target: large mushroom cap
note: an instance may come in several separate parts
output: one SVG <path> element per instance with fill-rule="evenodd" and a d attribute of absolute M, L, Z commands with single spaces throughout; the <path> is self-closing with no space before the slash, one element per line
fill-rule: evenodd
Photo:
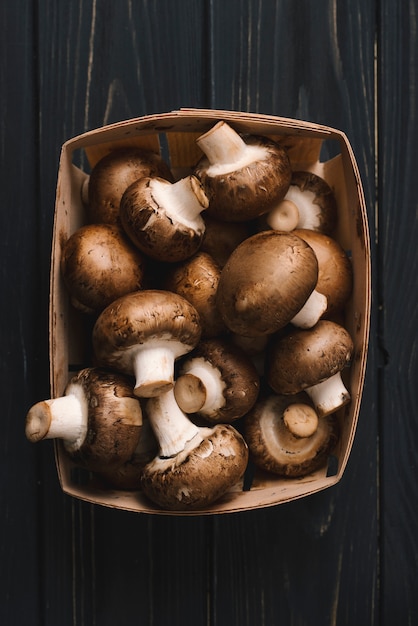
<path fill-rule="evenodd" d="M 316 257 L 312 249 L 300 238 L 291 233 L 272 231 L 263 231 L 248 238 L 235 249 L 222 270 L 217 293 L 217 304 L 225 323 L 231 331 L 239 335 L 252 336 L 271 334 L 288 324 L 304 305 L 314 289 L 317 281 L 318 266 Z"/>
<path fill-rule="evenodd" d="M 318 469 L 325 464 L 328 455 L 337 442 L 338 436 L 338 425 L 336 419 L 331 416 L 320 418 L 316 429 L 312 435 L 302 437 L 296 436 L 290 432 L 285 423 L 284 415 L 286 410 L 294 403 L 303 403 L 305 407 L 309 407 L 309 398 L 300 394 L 296 397 L 271 394 L 259 400 L 251 412 L 245 418 L 244 435 L 248 444 L 251 458 L 259 468 L 280 475 L 288 477 L 299 477 L 304 476 Z"/>
<path fill-rule="evenodd" d="M 73 233 L 62 247 L 61 268 L 64 281 L 71 296 L 71 301 L 75 307 L 89 314 L 101 311 L 114 300 L 123 295 L 143 288 L 145 272 L 145 263 L 142 255 L 117 226 L 108 224 L 91 224 L 82 227 Z"/>
<path fill-rule="evenodd" d="M 279 394 L 293 394 L 324 381 L 339 372 L 351 362 L 353 348 L 353 342 L 347 330 L 340 325 L 328 320 L 321 320 L 312 329 L 295 329 L 271 342 L 269 350 L 269 361 L 267 375 L 269 385 Z"/>
<path fill-rule="evenodd" d="M 173 458 L 165 459 L 157 458 L 144 468 L 141 479 L 141 486 L 146 496 L 163 509 L 174 510 L 192 510 L 201 509 L 210 505 L 221 497 L 241 479 L 247 466 L 248 458 L 248 448 L 246 442 L 236 429 L 229 425 L 219 424 L 210 429 L 203 429 L 208 432 L 198 446 L 190 450 L 186 449 Z"/>
<path fill-rule="evenodd" d="M 93 167 L 88 184 L 88 212 L 91 223 L 119 223 L 119 203 L 126 188 L 136 180 L 146 176 L 159 176 L 168 180 L 173 180 L 172 174 L 168 166 L 158 153 L 135 147 L 128 147 L 114 150 L 105 156 Z"/>

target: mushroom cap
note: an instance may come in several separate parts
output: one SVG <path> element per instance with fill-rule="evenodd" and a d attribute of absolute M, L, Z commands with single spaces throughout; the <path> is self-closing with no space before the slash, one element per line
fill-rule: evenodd
<path fill-rule="evenodd" d="M 296 396 L 284 396 L 271 394 L 264 397 L 257 402 L 253 409 L 246 417 L 244 427 L 244 435 L 250 451 L 250 457 L 258 468 L 286 477 L 301 477 L 315 471 L 324 465 L 329 454 L 336 444 L 338 437 L 338 423 L 334 416 L 327 416 L 319 419 L 316 431 L 310 437 L 296 437 L 289 431 L 284 422 L 284 412 L 292 403 L 299 402 L 309 404 L 309 399 L 303 393 Z"/>
<path fill-rule="evenodd" d="M 200 359 L 209 363 L 219 371 L 221 378 L 225 385 L 223 390 L 224 402 L 214 413 L 205 413 L 201 415 L 209 421 L 215 423 L 229 423 L 238 419 L 251 409 L 258 397 L 260 386 L 259 376 L 254 364 L 242 349 L 225 339 L 214 338 L 200 341 L 194 351 L 184 359 L 179 368 L 180 375 L 185 374 L 192 370 L 193 362 Z"/>
<path fill-rule="evenodd" d="M 199 317 L 197 311 L 186 299 L 179 295 L 165 290 L 149 289 L 124 295 L 112 303 L 99 315 L 94 326 L 92 336 L 94 352 L 98 363 L 131 374 L 131 351 L 139 345 L 145 344 L 151 339 L 167 341 L 181 351 L 177 356 L 186 353 L 195 347 L 201 337 L 201 329 Z"/>
<path fill-rule="evenodd" d="M 293 329 L 270 343 L 267 370 L 267 381 L 271 388 L 279 394 L 293 394 L 326 380 L 350 364 L 353 351 L 353 342 L 349 333 L 344 327 L 330 320 L 320 320 L 315 326 L 309 329 Z"/>
<path fill-rule="evenodd" d="M 135 147 L 127 147 L 114 150 L 100 159 L 93 168 L 90 177 L 88 187 L 88 212 L 91 223 L 119 223 L 119 203 L 126 188 L 136 180 L 145 176 L 157 176 L 173 181 L 173 176 L 168 166 L 158 153 Z"/>
<path fill-rule="evenodd" d="M 200 430 L 206 433 L 199 445 L 190 450 L 186 450 L 172 458 L 166 459 L 157 458 L 144 467 L 141 479 L 141 484 L 144 494 L 161 508 L 171 510 L 192 510 L 204 508 L 216 501 L 241 479 L 247 466 L 248 458 L 248 448 L 244 439 L 235 428 L 227 424 L 218 424 L 212 428 Z"/>
<path fill-rule="evenodd" d="M 250 163 L 226 173 L 216 174 L 211 174 L 209 160 L 204 155 L 194 168 L 194 174 L 199 178 L 209 199 L 209 205 L 207 212 L 210 216 L 223 221 L 238 222 L 250 220 L 268 212 L 272 206 L 281 200 L 287 192 L 291 178 L 291 167 L 287 151 L 269 138 L 255 135 L 247 135 L 242 137 L 248 146 L 260 146 L 264 148 L 266 153 L 265 158 L 257 159 Z"/>
<path fill-rule="evenodd" d="M 299 219 L 297 227 L 302 228 L 316 230 L 331 235 L 335 229 L 338 217 L 336 198 L 332 189 L 325 180 L 316 174 L 306 171 L 294 171 L 291 178 L 290 185 L 284 198 L 293 202 L 299 210 Z"/>
<path fill-rule="evenodd" d="M 168 268 L 164 282 L 164 288 L 180 295 L 189 301 L 196 309 L 199 314 L 202 330 L 202 338 L 217 336 L 226 329 L 216 304 L 216 295 L 221 269 L 209 254 L 199 250 L 194 256 L 180 264 Z"/>
<path fill-rule="evenodd" d="M 205 231 L 201 246 L 199 251 L 207 252 L 222 269 L 230 255 L 237 246 L 254 232 L 250 229 L 250 224 L 246 222 L 228 222 L 215 219 L 207 215 L 207 210 L 203 216 L 205 223 Z"/>
<path fill-rule="evenodd" d="M 235 249 L 222 270 L 217 292 L 217 305 L 225 323 L 230 330 L 238 335 L 251 336 L 271 334 L 284 327 L 301 309 L 314 289 L 317 281 L 318 267 L 316 256 L 308 244 L 294 234 L 277 231 L 263 231 L 248 238 Z"/>
<path fill-rule="evenodd" d="M 132 457 L 139 441 L 142 425 L 142 410 L 138 400 L 133 393 L 133 384 L 131 379 L 120 374 L 99 368 L 85 368 L 72 377 L 66 387 L 65 394 L 71 394 L 75 386 L 81 387 L 84 393 L 88 412 L 87 419 L 87 435 L 79 447 L 75 448 L 64 445 L 67 453 L 75 463 L 93 471 L 97 471 L 104 468 L 108 470 L 120 466 Z"/>
<path fill-rule="evenodd" d="M 136 247 L 153 259 L 172 263 L 187 259 L 195 253 L 201 244 L 204 234 L 204 222 L 200 215 L 196 225 L 175 218 L 162 207 L 154 197 L 154 185 L 172 185 L 172 183 L 160 177 L 145 177 L 133 182 L 125 191 L 120 202 L 120 218 L 124 229 Z M 192 177 L 195 182 L 195 186 L 200 186 L 196 178 Z"/>
<path fill-rule="evenodd" d="M 108 305 L 119 297 L 128 293 L 142 289 L 144 284 L 145 265 L 143 256 L 133 245 L 118 226 L 107 224 L 90 224 L 80 228 L 71 235 L 62 247 L 61 264 L 61 272 L 73 304 L 76 308 L 90 314 L 101 311 Z"/>
<path fill-rule="evenodd" d="M 344 250 L 335 239 L 323 233 L 309 229 L 297 229 L 292 232 L 301 238 L 309 244 L 314 251 L 318 261 L 318 278 L 316 290 L 327 297 L 327 308 L 322 317 L 327 318 L 342 310 L 350 296 L 352 291 L 353 281 L 353 272 L 350 260 Z"/>

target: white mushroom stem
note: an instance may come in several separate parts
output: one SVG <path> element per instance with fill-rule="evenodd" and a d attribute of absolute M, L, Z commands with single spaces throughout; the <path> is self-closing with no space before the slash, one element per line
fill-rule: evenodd
<path fill-rule="evenodd" d="M 284 231 L 289 232 L 297 228 L 299 221 L 299 211 L 295 203 L 285 198 L 272 210 L 268 214 L 266 220 L 269 226 L 274 230 Z"/>
<path fill-rule="evenodd" d="M 341 377 L 341 373 L 338 372 L 324 381 L 305 389 L 305 391 L 310 397 L 315 407 L 319 417 L 325 416 L 334 412 L 346 404 L 351 400 L 350 395 L 343 382 Z"/>
<path fill-rule="evenodd" d="M 225 174 L 242 168 L 252 163 L 252 162 L 266 158 L 267 150 L 263 146 L 247 145 L 240 135 L 226 123 L 222 121 L 219 122 L 206 133 L 196 140 L 199 146 L 205 154 L 209 162 L 210 166 L 207 171 L 209 176 Z"/>
<path fill-rule="evenodd" d="M 298 438 L 304 438 L 312 436 L 316 431 L 318 427 L 318 416 L 315 410 L 307 404 L 296 402 L 289 405 L 283 412 L 283 421 L 289 432 Z"/>
<path fill-rule="evenodd" d="M 32 442 L 37 442 L 43 439 L 62 439 L 68 449 L 75 450 L 81 446 L 86 436 L 87 431 L 88 413 L 87 401 L 81 387 L 77 385 L 70 385 L 66 395 L 55 399 L 50 399 L 36 403 L 29 411 L 26 418 L 25 435 Z"/>
<path fill-rule="evenodd" d="M 176 358 L 187 351 L 181 343 L 176 341 L 166 341 L 162 339 L 151 339 L 132 348 L 132 366 L 136 380 L 135 383 L 134 394 L 139 397 L 152 397 L 161 393 L 173 387 L 174 381 L 174 363 Z"/>
<path fill-rule="evenodd" d="M 321 222 L 321 208 L 318 203 L 315 202 L 316 197 L 314 192 L 307 190 L 303 191 L 296 185 L 291 185 L 285 196 L 284 200 L 292 202 L 298 208 L 299 217 L 297 227 L 312 230 L 317 230 Z"/>
<path fill-rule="evenodd" d="M 200 434 L 201 428 L 192 423 L 179 407 L 175 399 L 173 390 L 168 391 L 147 401 L 146 410 L 153 430 L 159 444 L 159 456 L 162 458 L 172 458 L 182 452 L 186 447 L 190 450 L 190 444 L 193 440 L 192 449 L 200 444 L 203 438 Z"/>
<path fill-rule="evenodd" d="M 180 408 L 187 413 L 199 412 L 203 414 L 211 414 L 215 412 L 225 405 L 225 398 L 223 394 L 226 384 L 219 369 L 215 367 L 208 361 L 202 358 L 197 358 L 190 360 L 181 376 L 176 380 L 174 391 L 176 400 Z"/>
<path fill-rule="evenodd" d="M 192 175 L 181 179 L 174 183 L 170 183 L 156 179 L 152 180 L 150 184 L 154 200 L 158 205 L 164 209 L 166 215 L 174 222 L 179 222 L 184 224 L 195 230 L 204 228 L 204 224 L 200 214 L 203 210 L 207 208 L 209 203 L 208 199 L 202 187 L 196 177 Z"/>
<path fill-rule="evenodd" d="M 327 308 L 327 297 L 315 290 L 313 291 L 304 305 L 296 315 L 291 319 L 291 323 L 295 326 L 306 329 L 311 328 L 317 323 Z"/>

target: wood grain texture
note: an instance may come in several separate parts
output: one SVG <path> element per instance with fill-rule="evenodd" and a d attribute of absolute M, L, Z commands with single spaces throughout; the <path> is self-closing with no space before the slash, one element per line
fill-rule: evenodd
<path fill-rule="evenodd" d="M 381 624 L 413 624 L 418 619 L 417 598 L 414 589 L 417 563 L 416 412 L 416 286 L 416 205 L 413 188 L 418 128 L 416 118 L 417 16 L 414 2 L 392 3 L 388 0 L 297 0 L 122 0 L 117 3 L 94 0 L 66 3 L 18 0 L 0 4 L 0 47 L 1 261 L 2 283 L 14 308 L 2 307 L 1 364 L 6 402 L 6 428 L 0 441 L 2 465 L 1 482 L 0 550 L 3 586 L 0 598 L 0 624 L 29 626 L 137 624 L 153 626 L 230 626 Z M 30 405 L 48 394 L 47 304 L 49 263 L 57 166 L 62 142 L 83 131 L 126 118 L 175 109 L 182 106 L 234 109 L 293 117 L 331 125 L 346 132 L 356 154 L 364 185 L 372 235 L 378 231 L 378 249 L 373 239 L 374 309 L 366 384 L 356 438 L 344 477 L 335 487 L 299 501 L 263 510 L 208 518 L 145 516 L 99 507 L 63 496 L 57 481 L 51 445 L 30 446 L 24 438 L 24 416 Z M 413 268 L 410 275 L 404 271 L 405 260 Z"/>

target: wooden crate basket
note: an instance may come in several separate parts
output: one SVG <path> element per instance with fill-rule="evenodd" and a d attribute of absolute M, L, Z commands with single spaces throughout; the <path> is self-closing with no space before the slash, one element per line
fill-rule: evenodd
<path fill-rule="evenodd" d="M 62 146 L 57 187 L 51 268 L 50 301 L 50 366 L 51 398 L 61 396 L 68 380 L 79 369 L 88 365 L 91 323 L 71 306 L 60 272 L 60 260 L 62 245 L 73 232 L 85 223 L 85 208 L 82 201 L 82 186 L 88 175 L 87 166 L 91 167 L 103 156 L 114 148 L 124 146 L 140 146 L 159 151 L 170 166 L 176 178 L 189 174 L 201 155 L 195 139 L 220 120 L 224 120 L 239 132 L 269 136 L 287 148 L 293 169 L 312 171 L 326 180 L 334 190 L 338 206 L 338 229 L 335 237 L 352 260 L 354 284 L 351 298 L 345 310 L 345 326 L 354 340 L 354 355 L 346 382 L 351 394 L 351 403 L 339 411 L 340 438 L 327 467 L 302 478 L 288 479 L 256 471 L 207 509 L 196 511 L 162 511 L 145 499 L 140 492 L 120 491 L 105 487 L 91 475 L 73 465 L 59 442 L 55 444 L 57 469 L 62 490 L 71 496 L 100 505 L 144 513 L 172 515 L 201 515 L 236 512 L 275 505 L 303 497 L 336 484 L 342 477 L 353 444 L 359 412 L 366 368 L 371 300 L 370 246 L 366 211 L 361 182 L 353 151 L 344 133 L 335 129 L 312 123 L 278 117 L 219 110 L 183 109 L 176 111 L 128 120 L 91 131 L 71 139 Z"/>

